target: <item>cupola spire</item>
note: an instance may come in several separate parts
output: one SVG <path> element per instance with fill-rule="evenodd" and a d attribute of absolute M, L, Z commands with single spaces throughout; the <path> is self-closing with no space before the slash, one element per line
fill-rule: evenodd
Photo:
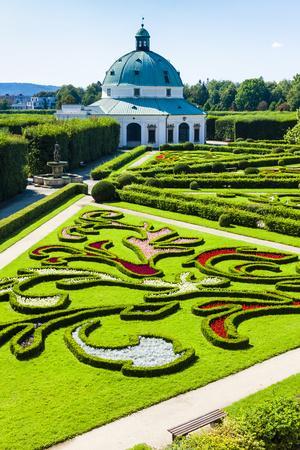
<path fill-rule="evenodd" d="M 144 27 L 144 17 L 142 17 L 142 20 L 141 27 L 138 31 L 135 36 L 136 40 L 136 50 L 139 51 L 149 51 L 150 49 L 150 35 L 146 29 Z"/>

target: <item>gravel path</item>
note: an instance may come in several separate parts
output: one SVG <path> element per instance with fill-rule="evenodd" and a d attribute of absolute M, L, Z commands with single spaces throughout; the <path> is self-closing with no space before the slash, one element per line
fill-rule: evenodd
<path fill-rule="evenodd" d="M 300 348 L 275 357 L 237 373 L 224 378 L 200 388 L 178 396 L 115 421 L 52 447 L 53 450 L 124 450 L 143 442 L 158 448 L 171 442 L 171 436 L 166 430 L 218 408 L 223 408 L 245 397 L 284 379 L 300 371 Z"/>
<path fill-rule="evenodd" d="M 128 169 L 141 166 L 141 165 L 149 159 L 158 152 L 156 151 L 152 151 L 147 154 L 134 162 L 128 168 Z"/>

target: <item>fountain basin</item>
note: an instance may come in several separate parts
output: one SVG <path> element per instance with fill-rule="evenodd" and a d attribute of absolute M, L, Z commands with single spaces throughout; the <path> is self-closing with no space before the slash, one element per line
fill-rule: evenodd
<path fill-rule="evenodd" d="M 79 175 L 76 174 L 64 173 L 61 176 L 57 177 L 52 174 L 48 173 L 50 174 L 45 174 L 37 175 L 33 176 L 33 184 L 37 185 L 38 186 L 42 186 L 52 188 L 56 188 L 61 187 L 70 183 L 82 183 L 83 181 L 83 177 Z"/>

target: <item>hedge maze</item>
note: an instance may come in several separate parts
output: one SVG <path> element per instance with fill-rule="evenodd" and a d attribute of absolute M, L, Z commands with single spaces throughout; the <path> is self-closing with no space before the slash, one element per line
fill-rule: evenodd
<path fill-rule="evenodd" d="M 167 322 L 174 314 L 180 318 L 184 304 L 190 308 L 190 315 L 199 321 L 199 331 L 211 345 L 229 350 L 242 349 L 247 350 L 251 344 L 251 336 L 241 336 L 238 330 L 240 324 L 249 319 L 261 316 L 294 314 L 300 312 L 300 281 L 298 256 L 246 247 L 226 246 L 208 249 L 204 239 L 200 237 L 186 237 L 169 227 L 158 227 L 148 223 L 135 224 L 120 213 L 98 209 L 85 211 L 70 225 L 64 226 L 58 231 L 57 242 L 37 246 L 30 251 L 29 257 L 34 266 L 18 270 L 15 276 L 0 279 L 0 302 L 8 302 L 17 315 L 16 319 L 0 324 L 0 345 L 10 341 L 10 351 L 20 360 L 37 357 L 45 350 L 46 340 L 49 334 L 61 329 L 65 330 L 64 341 L 77 360 L 88 365 L 108 370 L 119 371 L 125 376 L 152 377 L 177 372 L 189 367 L 199 357 L 191 341 L 189 346 L 183 345 L 177 338 L 175 329 L 167 334 L 148 332 L 146 325 L 154 321 Z M 102 319 L 109 316 L 121 323 L 131 323 L 133 327 L 138 323 L 145 323 L 145 333 L 128 335 L 125 345 L 98 345 L 93 336 L 102 329 Z M 113 300 L 118 288 L 128 289 L 136 294 L 137 303 L 122 303 L 122 296 L 110 304 L 109 298 L 104 305 L 94 300 L 90 306 L 73 305 L 74 292 L 89 297 L 89 287 L 101 290 L 103 286 L 110 286 L 110 295 Z M 160 260 L 167 259 L 180 262 L 172 277 L 166 275 L 160 265 Z M 107 237 L 113 232 L 119 236 L 119 243 Z"/>

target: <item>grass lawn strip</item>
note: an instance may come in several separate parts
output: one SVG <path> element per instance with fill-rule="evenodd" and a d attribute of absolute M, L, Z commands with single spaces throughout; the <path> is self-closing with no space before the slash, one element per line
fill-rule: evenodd
<path fill-rule="evenodd" d="M 100 318 L 101 327 L 94 330 L 89 341 L 96 346 L 120 346 L 128 344 L 128 336 L 151 334 L 176 338 L 185 348 L 193 347 L 199 359 L 193 364 L 178 373 L 149 378 L 125 377 L 121 372 L 91 367 L 78 361 L 65 345 L 63 328 L 51 333 L 47 338 L 44 351 L 36 358 L 26 361 L 20 361 L 11 354 L 8 343 L 2 347 L 0 353 L 0 366 L 3 416 L 0 424 L 7 432 L 0 437 L 0 448 L 31 449 L 49 445 L 108 422 L 183 392 L 199 387 L 292 348 L 297 347 L 300 343 L 296 326 L 300 318 L 294 314 L 286 316 L 270 316 L 255 318 L 242 323 L 239 328 L 240 333 L 249 337 L 253 347 L 245 350 L 226 350 L 213 346 L 201 333 L 201 318 L 191 315 L 191 306 L 195 304 L 195 298 L 182 301 L 180 310 L 160 320 L 123 320 L 115 314 Z M 143 291 L 119 286 L 101 286 L 69 291 L 71 300 L 70 308 L 88 308 L 93 306 L 138 305 L 144 305 Z M 102 228 L 97 239 L 110 240 L 115 244 L 111 251 L 134 264 L 141 263 L 130 247 L 124 247 L 122 239 L 136 234 L 131 230 L 106 229 Z M 164 281 L 173 282 L 177 274 L 187 270 L 182 267 L 188 256 L 177 256 L 158 260 L 154 266 L 165 274 Z M 182 236 L 189 238 L 204 238 L 205 244 L 196 249 L 197 254 L 205 249 L 228 246 L 228 239 L 172 226 Z M 1 276 L 15 276 L 17 270 L 32 267 L 40 267 L 40 260 L 29 259 L 27 250 L 1 272 Z M 76 260 L 69 262 L 69 268 L 95 270 L 126 278 L 126 274 L 120 274 L 117 266 Z M 24 320 L 24 315 L 12 310 L 6 302 L 0 302 L 1 323 Z M 30 296 L 47 295 L 55 289 L 54 281 L 30 287 Z M 35 244 L 32 250 L 40 246 L 61 244 L 55 229 L 40 242 Z M 122 220 L 135 226 L 141 223 L 141 218 L 129 214 Z M 190 267 L 189 271 L 199 279 L 205 278 L 196 267 Z M 165 228 L 166 224 L 158 221 L 149 222 L 157 228 Z M 245 289 L 245 285 L 240 282 L 233 282 L 234 289 Z M 232 240 L 229 245 L 244 246 L 245 242 Z M 86 243 L 72 243 L 74 248 L 83 249 Z M 71 226 L 75 222 L 73 217 L 65 222 L 64 226 Z M 223 266 L 227 271 L 233 263 L 224 261 Z M 254 286 L 259 291 L 267 289 L 265 284 Z M 285 268 L 287 274 L 293 272 L 293 264 Z M 96 236 L 88 236 L 88 243 L 97 240 Z M 78 212 L 77 217 L 90 207 Z M 259 249 L 267 251 L 267 246 Z"/>

